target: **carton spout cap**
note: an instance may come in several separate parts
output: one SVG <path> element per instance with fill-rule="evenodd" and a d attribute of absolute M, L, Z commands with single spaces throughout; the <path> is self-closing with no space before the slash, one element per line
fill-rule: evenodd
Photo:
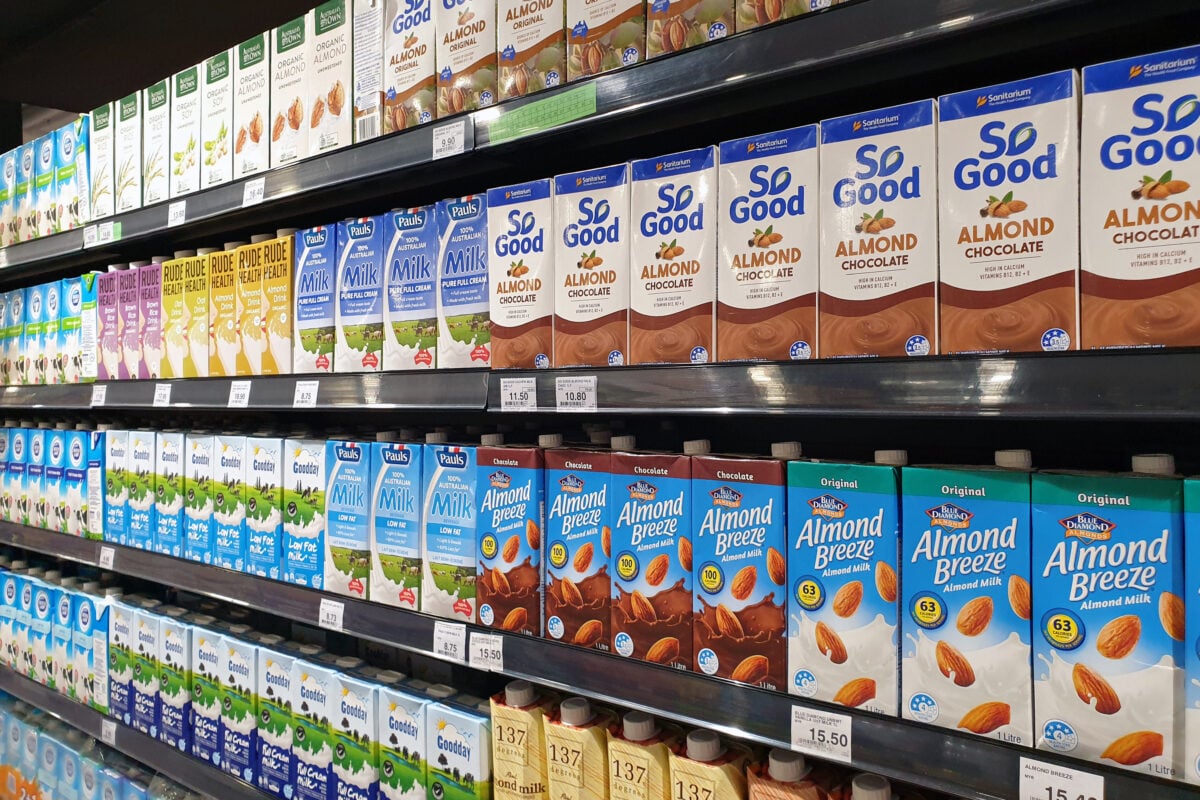
<path fill-rule="evenodd" d="M 711 442 L 707 439 L 695 439 L 691 440 L 687 440 L 683 442 L 683 453 L 690 456 L 695 455 L 703 455 L 711 452 Z"/>
<path fill-rule="evenodd" d="M 1032 469 L 1032 460 L 1031 451 L 1024 449 L 1009 449 L 1007 450 L 997 450 L 994 454 L 994 462 L 997 467 L 1013 469 Z"/>
<path fill-rule="evenodd" d="M 606 429 L 593 429 L 588 432 L 589 443 L 594 445 L 605 446 L 611 445 L 613 438 L 611 431 Z"/>
<path fill-rule="evenodd" d="M 178 259 L 193 257 L 196 255 L 196 251 L 189 249 L 182 250 L 177 250 L 173 252 L 173 258 Z"/>
<path fill-rule="evenodd" d="M 722 755 L 724 748 L 717 733 L 709 730 L 696 730 L 689 733 L 687 737 L 687 756 L 691 761 L 708 762 L 714 761 Z"/>
<path fill-rule="evenodd" d="M 531 705 L 536 701 L 537 697 L 535 689 L 528 681 L 522 680 L 516 680 L 507 684 L 505 688 L 505 704 L 512 707 L 521 708 Z"/>
<path fill-rule="evenodd" d="M 553 448 L 562 446 L 563 442 L 563 438 L 561 434 L 543 434 L 538 437 L 537 443 L 539 448 Z"/>
<path fill-rule="evenodd" d="M 266 242 L 276 238 L 273 234 L 267 233 L 262 234 L 256 234 L 251 236 L 251 244 L 257 244 Z"/>
<path fill-rule="evenodd" d="M 776 748 L 770 751 L 768 762 L 769 774 L 772 779 L 781 782 L 790 783 L 800 781 L 810 771 L 802 754 Z"/>
<path fill-rule="evenodd" d="M 852 800 L 891 800 L 891 788 L 888 780 L 880 776 L 869 773 L 862 773 L 854 777 L 852 784 Z"/>
<path fill-rule="evenodd" d="M 635 710 L 625 714 L 623 718 L 623 737 L 630 741 L 645 741 L 653 737 L 657 731 L 655 718 L 647 713 Z"/>
<path fill-rule="evenodd" d="M 587 724 L 594 717 L 589 701 L 582 697 L 571 697 L 562 702 L 560 708 L 561 721 L 565 724 L 576 727 L 580 727 Z"/>
<path fill-rule="evenodd" d="M 771 457 L 775 459 L 788 460 L 800 459 L 802 452 L 801 443 L 796 441 L 782 441 L 771 443 Z"/>
<path fill-rule="evenodd" d="M 223 249 L 226 251 L 231 251 L 236 249 L 247 244 L 247 242 L 241 241 L 235 241 L 231 242 L 225 242 L 223 245 Z"/>
<path fill-rule="evenodd" d="M 425 444 L 443 444 L 447 442 L 447 437 L 445 433 L 437 432 L 430 432 L 425 435 Z"/>
<path fill-rule="evenodd" d="M 632 451 L 636 449 L 636 437 L 632 435 L 622 435 L 612 437 L 611 442 L 611 448 L 615 451 Z"/>
<path fill-rule="evenodd" d="M 500 433 L 489 433 L 481 435 L 480 442 L 481 446 L 502 446 L 504 443 L 504 435 Z"/>
<path fill-rule="evenodd" d="M 280 228 L 276 230 L 276 238 L 286 238 L 294 235 L 298 232 L 298 228 Z"/>
<path fill-rule="evenodd" d="M 877 464 L 893 466 L 906 466 L 908 463 L 908 450 L 898 449 L 891 450 L 876 450 L 874 453 L 874 460 Z"/>
<path fill-rule="evenodd" d="M 1132 471 L 1136 473 L 1169 476 L 1175 474 L 1175 464 L 1173 455 L 1169 454 L 1157 453 L 1159 454 L 1140 454 L 1132 456 Z"/>
<path fill-rule="evenodd" d="M 196 254 L 200 256 L 205 256 L 212 253 L 220 252 L 220 248 L 212 247 L 201 247 L 197 249 Z"/>

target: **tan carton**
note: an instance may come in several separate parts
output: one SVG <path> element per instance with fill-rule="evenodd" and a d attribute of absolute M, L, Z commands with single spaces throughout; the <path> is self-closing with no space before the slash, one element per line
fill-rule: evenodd
<path fill-rule="evenodd" d="M 563 701 L 557 714 L 547 719 L 545 730 L 548 786 L 548 800 L 609 800 L 609 788 L 607 754 L 607 738 L 619 730 L 616 714 L 610 710 L 592 706 L 584 697 L 571 697 Z"/>
<path fill-rule="evenodd" d="M 544 800 L 547 796 L 547 766 L 545 752 L 546 741 L 544 734 L 547 714 L 554 714 L 558 703 L 552 695 L 540 693 L 525 680 L 509 682 L 504 691 L 491 698 L 492 731 L 493 793 L 495 800 Z"/>
<path fill-rule="evenodd" d="M 224 250 L 211 253 L 208 257 L 208 271 L 210 291 L 209 322 L 209 375 L 215 377 L 234 377 L 237 373 L 237 362 L 240 349 L 240 338 L 238 334 L 237 293 L 238 264 L 236 249 L 244 243 L 234 242 L 226 244 Z"/>
<path fill-rule="evenodd" d="M 671 796 L 675 798 L 718 798 L 722 800 L 746 800 L 747 789 L 745 770 L 751 754 L 749 749 L 737 743 L 723 741 L 714 731 L 697 730 L 687 734 L 687 751 L 683 754 L 672 753 L 670 757 L 671 773 Z"/>
<path fill-rule="evenodd" d="M 310 107 L 306 104 L 309 93 L 308 81 L 312 58 L 313 16 L 312 12 L 296 18 L 272 30 L 270 62 L 270 168 L 292 163 L 307 156 L 309 151 Z"/>
<path fill-rule="evenodd" d="M 350 0 L 328 0 L 315 8 L 311 13 L 310 29 L 312 33 L 311 58 L 308 81 L 309 128 L 308 155 L 316 155 L 351 145 L 353 135 L 353 64 L 352 21 L 350 11 Z"/>
<path fill-rule="evenodd" d="M 437 117 L 441 118 L 489 106 L 496 102 L 497 85 L 496 28 L 496 4 L 490 0 L 443 0 L 436 6 L 435 21 L 437 36 Z"/>
<path fill-rule="evenodd" d="M 437 41 L 432 13 L 432 0 L 387 0 L 384 36 L 384 99 L 383 126 L 384 133 L 390 133 L 432 121 L 437 105 L 436 87 L 437 79 L 436 61 Z"/>
<path fill-rule="evenodd" d="M 683 736 L 679 728 L 659 721 L 645 712 L 631 711 L 624 715 L 620 731 L 608 730 L 609 792 L 611 800 L 671 800 L 670 755 L 682 752 Z"/>
<path fill-rule="evenodd" d="M 567 68 L 568 80 L 573 81 L 641 62 L 645 59 L 645 0 L 566 0 L 568 51 Z"/>
<path fill-rule="evenodd" d="M 647 45 L 647 59 L 680 51 L 724 38 L 734 32 L 734 5 L 732 0 L 652 0 L 648 5 Z"/>
<path fill-rule="evenodd" d="M 497 55 L 499 67 L 499 100 L 507 100 L 557 86 L 565 82 L 565 0 L 499 0 L 497 7 Z"/>

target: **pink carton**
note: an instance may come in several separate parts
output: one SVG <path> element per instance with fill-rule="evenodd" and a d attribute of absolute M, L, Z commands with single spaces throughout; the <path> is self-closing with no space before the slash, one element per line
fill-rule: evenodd
<path fill-rule="evenodd" d="M 143 379 L 157 379 L 160 375 L 160 363 L 163 352 L 161 291 L 162 287 L 162 263 L 153 263 L 137 269 L 138 280 L 139 314 L 138 322 L 141 350 L 137 377 Z"/>
<path fill-rule="evenodd" d="M 99 275 L 97 289 L 97 380 L 102 381 L 122 379 L 128 378 L 122 358 L 118 279 L 120 272 L 106 272 Z"/>
<path fill-rule="evenodd" d="M 130 268 L 117 272 L 117 279 L 119 318 L 119 327 L 121 342 L 121 365 L 118 379 L 136 379 L 144 376 L 140 374 L 141 364 L 141 341 L 139 333 L 139 324 L 140 308 L 138 286 L 138 269 Z"/>

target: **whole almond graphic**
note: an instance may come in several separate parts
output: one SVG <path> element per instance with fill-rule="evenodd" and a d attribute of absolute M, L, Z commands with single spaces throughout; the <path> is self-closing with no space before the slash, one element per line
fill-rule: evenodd
<path fill-rule="evenodd" d="M 683 569 L 687 572 L 691 572 L 692 568 L 692 548 L 689 539 L 685 536 L 681 536 L 678 545 L 678 551 L 679 561 Z"/>
<path fill-rule="evenodd" d="M 1132 766 L 1163 754 L 1164 740 L 1162 734 L 1152 731 L 1137 731 L 1121 737 L 1111 743 L 1101 754 L 1101 759 L 1109 759 L 1126 766 Z"/>
<path fill-rule="evenodd" d="M 895 602 L 897 597 L 897 578 L 895 570 L 887 563 L 883 561 L 876 562 L 875 579 L 877 591 L 884 601 L 890 603 Z"/>
<path fill-rule="evenodd" d="M 1013 574 L 1008 581 L 1008 598 L 1013 611 L 1020 619 L 1027 620 L 1031 619 L 1031 592 L 1029 583 L 1023 578 Z"/>
<path fill-rule="evenodd" d="M 512 535 L 506 542 L 502 551 L 502 558 L 505 563 L 511 563 L 516 557 L 520 548 L 520 541 L 518 535 Z"/>
<path fill-rule="evenodd" d="M 1184 603 L 1180 597 L 1170 592 L 1164 592 L 1160 595 L 1159 604 L 1159 615 L 1161 623 L 1166 633 L 1173 639 L 1180 641 L 1184 640 L 1185 630 L 1185 616 Z"/>
<path fill-rule="evenodd" d="M 534 520 L 531 519 L 526 521 L 526 541 L 530 549 L 537 551 L 540 547 L 541 541 L 540 529 L 538 525 Z"/>
<path fill-rule="evenodd" d="M 585 622 L 578 628 L 573 638 L 574 644 L 589 647 L 598 642 L 603 633 L 603 624 L 598 620 L 592 619 Z"/>
<path fill-rule="evenodd" d="M 786 584 L 787 577 L 786 572 L 786 563 L 784 558 L 780 552 L 773 547 L 769 547 L 767 554 L 767 570 L 771 581 L 777 585 L 782 586 Z"/>
<path fill-rule="evenodd" d="M 736 599 L 740 601 L 746 600 L 752 592 L 757 582 L 757 572 L 754 566 L 750 565 L 742 568 L 735 575 L 731 583 L 730 590 L 732 596 Z"/>
<path fill-rule="evenodd" d="M 816 644 L 820 652 L 828 657 L 833 664 L 843 664 L 847 659 L 848 655 L 844 644 L 840 636 L 831 628 L 823 622 L 818 622 L 815 629 L 815 636 Z"/>
<path fill-rule="evenodd" d="M 660 554 L 651 560 L 646 569 L 645 576 L 646 582 L 651 586 L 657 586 L 661 584 L 665 578 L 667 574 L 669 566 L 669 557 L 665 554 Z"/>
<path fill-rule="evenodd" d="M 838 616 L 844 618 L 850 617 L 857 611 L 863 596 L 863 584 L 859 581 L 852 581 L 842 586 L 835 594 L 832 604 L 832 610 Z"/>
<path fill-rule="evenodd" d="M 1005 703 L 993 701 L 980 704 L 966 713 L 959 722 L 957 727 L 965 729 L 978 734 L 987 734 L 1010 722 L 1011 712 L 1009 705 Z"/>
<path fill-rule="evenodd" d="M 680 649 L 680 644 L 678 639 L 674 637 L 663 637 L 654 643 L 649 650 L 646 657 L 649 662 L 662 664 L 672 662 L 678 657 Z"/>
<path fill-rule="evenodd" d="M 500 594 L 506 595 L 511 593 L 511 587 L 507 579 L 506 575 L 497 568 L 493 568 L 491 572 L 492 584 L 493 590 Z"/>
<path fill-rule="evenodd" d="M 935 650 L 935 657 L 940 671 L 947 679 L 952 679 L 956 685 L 963 687 L 971 686 L 975 681 L 975 674 L 969 662 L 960 651 L 945 642 L 938 641 Z"/>
<path fill-rule="evenodd" d="M 609 526 L 603 526 L 601 532 L 601 541 L 603 554 L 607 560 L 611 555 L 611 530 Z M 589 550 L 589 559 L 590 557 L 590 548 Z"/>
<path fill-rule="evenodd" d="M 967 602 L 959 612 L 956 625 L 958 631 L 965 636 L 976 636 L 982 633 L 989 626 L 993 612 L 993 601 L 989 596 L 975 598 Z"/>
<path fill-rule="evenodd" d="M 850 681 L 840 688 L 833 698 L 833 702 L 850 707 L 857 707 L 872 699 L 876 696 L 876 684 L 874 680 L 867 678 L 857 678 Z"/>
<path fill-rule="evenodd" d="M 1105 624 L 1098 634 L 1096 643 L 1097 651 L 1103 656 L 1110 659 L 1120 659 L 1125 657 L 1135 649 L 1140 638 L 1141 624 L 1139 617 L 1132 615 L 1126 615 L 1116 618 Z"/>
<path fill-rule="evenodd" d="M 742 639 L 744 636 L 744 630 L 738 617 L 734 614 L 723 604 L 718 604 L 714 613 L 718 631 L 724 636 L 734 639 Z"/>
<path fill-rule="evenodd" d="M 653 623 L 657 621 L 657 616 L 653 606 L 644 595 L 635 590 L 630 596 L 630 604 L 635 617 L 647 623 Z"/>
<path fill-rule="evenodd" d="M 591 542 L 586 542 L 578 550 L 573 560 L 573 566 L 575 570 L 580 573 L 586 572 L 591 563 L 593 555 L 594 549 Z"/>
<path fill-rule="evenodd" d="M 524 629 L 528 619 L 528 614 L 525 608 L 521 607 L 516 607 L 509 612 L 505 617 L 500 627 L 504 630 L 511 631 L 520 631 Z"/>
<path fill-rule="evenodd" d="M 754 685 L 760 683 L 769 676 L 769 661 L 764 655 L 752 655 L 741 661 L 730 676 L 731 680 Z"/>
<path fill-rule="evenodd" d="M 1083 664 L 1076 664 L 1072 671 L 1072 678 L 1075 691 L 1082 702 L 1088 705 L 1092 705 L 1092 699 L 1096 701 L 1094 707 L 1096 711 L 1102 714 L 1113 714 L 1120 710 L 1121 706 L 1120 700 L 1112 686 L 1098 674 Z"/>
<path fill-rule="evenodd" d="M 580 591 L 573 581 L 569 578 L 563 577 L 560 583 L 561 592 L 564 602 L 571 606 L 580 607 L 583 605 L 583 598 Z"/>

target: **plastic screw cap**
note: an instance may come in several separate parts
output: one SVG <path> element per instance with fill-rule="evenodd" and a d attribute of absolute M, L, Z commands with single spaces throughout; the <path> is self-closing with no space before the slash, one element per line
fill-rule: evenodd
<path fill-rule="evenodd" d="M 236 249 L 247 244 L 247 242 L 243 241 L 235 241 L 231 242 L 227 242 L 223 243 L 223 249 L 226 251 L 231 251 Z"/>
<path fill-rule="evenodd" d="M 457 693 L 454 687 L 439 683 L 431 685 L 426 689 L 426 693 L 430 696 L 436 699 L 446 699 L 453 696 Z"/>
<path fill-rule="evenodd" d="M 257 244 L 273 240 L 276 237 L 272 234 L 267 233 L 265 234 L 256 234 L 251 236 L 251 244 Z"/>
<path fill-rule="evenodd" d="M 687 757 L 693 761 L 706 762 L 714 761 L 722 755 L 724 748 L 717 733 L 709 730 L 697 730 L 689 733 L 687 737 Z"/>
<path fill-rule="evenodd" d="M 588 431 L 589 443 L 602 446 L 611 445 L 613 438 L 611 431 L 604 429 L 593 430 Z"/>
<path fill-rule="evenodd" d="M 443 444 L 447 442 L 447 437 L 445 433 L 439 432 L 430 432 L 425 435 L 425 444 Z"/>
<path fill-rule="evenodd" d="M 197 254 L 195 250 L 186 249 L 184 250 L 178 250 L 173 253 L 174 258 L 179 259 L 193 257 Z"/>
<path fill-rule="evenodd" d="M 205 256 L 212 253 L 219 252 L 221 248 L 211 247 L 199 247 L 196 252 L 198 256 Z"/>
<path fill-rule="evenodd" d="M 619 451 L 631 451 L 636 449 L 636 437 L 632 435 L 621 435 L 619 436 L 613 436 L 611 440 L 611 449 Z"/>
<path fill-rule="evenodd" d="M 394 685 L 403 680 L 405 674 L 390 670 L 383 670 L 375 675 L 375 680 L 380 683 L 388 685 Z"/>
<path fill-rule="evenodd" d="M 876 464 L 895 466 L 906 466 L 908 463 L 908 451 L 901 449 L 883 449 L 874 451 L 874 460 Z"/>
<path fill-rule="evenodd" d="M 686 455 L 701 455 L 711 453 L 711 442 L 707 439 L 694 439 L 692 440 L 687 440 L 683 442 L 683 453 Z"/>
<path fill-rule="evenodd" d="M 507 684 L 505 688 L 505 704 L 512 707 L 522 708 L 531 705 L 536 701 L 537 695 L 535 689 L 528 681 L 522 680 L 516 680 Z"/>
<path fill-rule="evenodd" d="M 801 443 L 796 441 L 783 441 L 771 443 L 771 457 L 775 459 L 792 460 L 801 458 L 802 452 Z"/>
<path fill-rule="evenodd" d="M 504 435 L 499 433 L 490 433 L 481 435 L 480 444 L 483 446 L 500 446 L 504 444 Z"/>
<path fill-rule="evenodd" d="M 589 701 L 582 697 L 571 697 L 563 701 L 560 706 L 561 721 L 565 724 L 576 727 L 584 726 L 592 719 L 593 713 Z"/>
<path fill-rule="evenodd" d="M 1175 464 L 1173 454 L 1140 454 L 1132 456 L 1132 472 L 1137 473 L 1156 475 L 1175 475 Z"/>
<path fill-rule="evenodd" d="M 1009 449 L 1007 450 L 997 450 L 994 454 L 994 462 L 997 467 L 1013 469 L 1028 469 L 1032 468 L 1032 460 L 1031 451 L 1024 449 Z"/>
<path fill-rule="evenodd" d="M 790 783 L 799 781 L 807 774 L 809 770 L 804 758 L 801 754 L 776 748 L 770 751 L 768 763 L 769 774 L 772 779 L 781 782 Z"/>
<path fill-rule="evenodd" d="M 538 437 L 537 443 L 539 448 L 549 448 L 560 447 L 563 442 L 563 438 L 561 434 L 543 434 Z"/>
<path fill-rule="evenodd" d="M 852 784 L 852 800 L 891 800 L 892 795 L 889 780 L 877 775 L 868 773 L 862 773 L 854 777 Z"/>
<path fill-rule="evenodd" d="M 657 731 L 655 718 L 650 714 L 635 710 L 625 714 L 623 718 L 623 737 L 630 741 L 644 741 L 653 737 Z"/>
<path fill-rule="evenodd" d="M 284 238 L 289 237 L 294 235 L 298 232 L 298 228 L 280 228 L 276 230 L 276 238 Z"/>

